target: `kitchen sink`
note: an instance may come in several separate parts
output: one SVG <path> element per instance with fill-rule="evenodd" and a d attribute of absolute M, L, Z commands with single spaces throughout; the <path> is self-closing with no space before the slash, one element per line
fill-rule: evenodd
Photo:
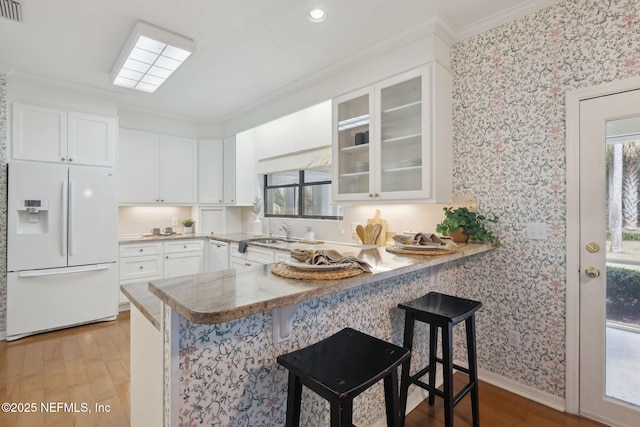
<path fill-rule="evenodd" d="M 292 239 L 276 238 L 253 238 L 255 239 L 251 239 L 251 241 L 268 244 L 291 243 L 297 241 Z"/>

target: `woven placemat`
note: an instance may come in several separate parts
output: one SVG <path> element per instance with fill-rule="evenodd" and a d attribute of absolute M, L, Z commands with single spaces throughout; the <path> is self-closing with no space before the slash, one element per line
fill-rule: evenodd
<path fill-rule="evenodd" d="M 402 248 L 395 245 L 385 247 L 386 251 L 393 253 L 399 254 L 414 255 L 431 256 L 440 255 L 450 254 L 455 252 L 456 248 L 445 248 L 429 250 L 415 250 Z"/>
<path fill-rule="evenodd" d="M 271 269 L 272 273 L 282 277 L 294 279 L 330 280 L 346 278 L 356 276 L 364 272 L 360 269 L 341 269 L 325 271 L 311 271 L 301 270 L 291 267 L 290 267 L 283 262 L 280 262 L 273 265 Z"/>

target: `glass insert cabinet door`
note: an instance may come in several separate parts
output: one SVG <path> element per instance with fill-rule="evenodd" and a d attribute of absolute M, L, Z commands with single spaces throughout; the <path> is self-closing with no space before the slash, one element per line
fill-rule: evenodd
<path fill-rule="evenodd" d="M 373 94 L 371 89 L 365 89 L 346 96 L 334 103 L 334 116 L 337 112 L 337 117 L 334 121 L 334 184 L 336 195 L 346 195 L 345 199 L 353 199 L 366 198 L 373 193 L 373 181 L 371 171 L 373 160 L 373 153 L 371 149 L 371 122 L 373 107 Z"/>
<path fill-rule="evenodd" d="M 380 139 L 379 152 L 380 165 L 379 188 L 381 193 L 420 191 L 424 188 L 423 167 L 423 129 L 422 76 L 417 76 L 409 80 L 381 88 L 379 101 L 380 105 L 379 130 Z"/>
<path fill-rule="evenodd" d="M 428 68 L 421 67 L 344 96 L 334 99 L 334 149 L 333 166 L 334 200 L 363 200 L 369 201 L 382 200 L 397 200 L 426 199 L 430 197 L 430 171 L 427 160 L 431 147 L 429 137 L 429 107 L 425 102 L 428 98 Z"/>

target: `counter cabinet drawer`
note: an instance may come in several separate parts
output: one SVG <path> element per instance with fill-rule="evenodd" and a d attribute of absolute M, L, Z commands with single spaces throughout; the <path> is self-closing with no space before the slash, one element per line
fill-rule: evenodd
<path fill-rule="evenodd" d="M 151 256 L 150 255 L 163 255 L 163 248 L 162 243 L 155 242 L 153 243 L 122 244 L 119 248 L 119 255 L 121 258 L 126 257 Z"/>
<path fill-rule="evenodd" d="M 154 256 L 144 256 L 125 258 L 120 258 L 120 280 L 125 280 L 149 278 L 156 276 L 163 277 L 163 260 L 162 255 L 156 255 Z"/>
<path fill-rule="evenodd" d="M 238 252 L 238 244 L 230 244 L 230 252 L 231 256 L 240 259 L 256 262 L 263 264 L 268 264 L 274 262 L 274 251 L 266 249 L 259 248 L 248 246 L 245 253 Z"/>
<path fill-rule="evenodd" d="M 164 243 L 164 250 L 165 254 L 168 253 L 193 252 L 194 251 L 204 251 L 204 240 L 181 240 L 183 241 L 168 242 Z"/>

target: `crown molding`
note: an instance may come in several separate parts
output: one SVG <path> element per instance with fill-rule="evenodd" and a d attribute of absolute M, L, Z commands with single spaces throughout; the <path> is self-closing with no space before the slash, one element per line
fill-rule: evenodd
<path fill-rule="evenodd" d="M 513 6 L 503 10 L 491 16 L 459 29 L 456 33 L 455 40 L 457 42 L 479 34 L 504 24 L 518 19 L 542 9 L 552 6 L 561 2 L 563 0 L 530 0 Z"/>
<path fill-rule="evenodd" d="M 12 78 L 31 81 L 35 83 L 57 87 L 81 93 L 87 93 L 107 99 L 111 99 L 117 102 L 125 97 L 122 93 L 109 90 L 92 86 L 83 85 L 66 81 L 20 71 L 13 70 L 10 74 Z"/>
<path fill-rule="evenodd" d="M 278 100 L 294 94 L 305 88 L 321 83 L 347 71 L 414 42 L 435 34 L 451 46 L 455 40 L 455 32 L 450 24 L 443 18 L 438 16 L 406 30 L 345 58 L 315 72 L 284 87 L 271 92 L 249 104 L 238 109 L 224 116 L 220 121 L 226 123 L 243 114 L 263 107 Z"/>

